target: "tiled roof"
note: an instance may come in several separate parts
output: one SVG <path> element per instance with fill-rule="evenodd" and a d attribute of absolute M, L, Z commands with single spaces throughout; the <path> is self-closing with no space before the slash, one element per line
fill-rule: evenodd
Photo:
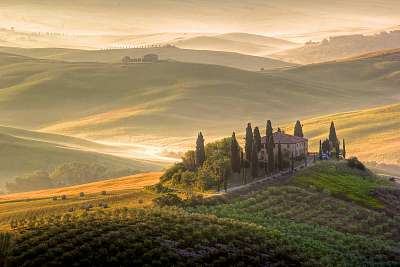
<path fill-rule="evenodd" d="M 284 144 L 295 144 L 303 142 L 308 142 L 308 139 L 300 137 L 294 136 L 287 134 L 278 132 L 274 132 L 276 133 L 273 133 L 274 143 L 277 144 L 279 143 Z M 262 139 L 262 143 L 265 144 L 266 139 L 265 135 Z"/>

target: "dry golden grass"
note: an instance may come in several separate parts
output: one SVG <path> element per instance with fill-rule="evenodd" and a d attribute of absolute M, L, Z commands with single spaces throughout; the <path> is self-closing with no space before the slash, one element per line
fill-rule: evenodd
<path fill-rule="evenodd" d="M 310 141 L 310 146 L 311 150 L 318 151 L 319 141 L 327 138 L 331 121 L 335 122 L 337 133 L 341 142 L 343 138 L 346 140 L 346 148 L 348 156 L 356 156 L 364 161 L 400 165 L 400 104 L 395 104 L 371 109 L 361 110 L 350 112 L 334 114 L 302 121 L 305 135 Z M 285 130 L 292 134 L 293 130 L 292 124 L 290 127 L 285 127 Z"/>
<path fill-rule="evenodd" d="M 103 191 L 109 192 L 118 191 L 130 190 L 135 189 L 141 189 L 147 186 L 155 184 L 160 181 L 158 180 L 162 174 L 161 172 L 153 172 L 151 173 L 146 173 L 130 176 L 96 182 L 80 185 L 75 186 L 52 189 L 42 190 L 37 191 L 20 193 L 4 195 L 0 197 L 0 201 L 9 201 L 23 199 L 33 199 L 46 198 L 54 196 L 67 195 L 77 195 L 81 192 L 84 192 L 86 194 L 92 194 L 99 193 Z"/>

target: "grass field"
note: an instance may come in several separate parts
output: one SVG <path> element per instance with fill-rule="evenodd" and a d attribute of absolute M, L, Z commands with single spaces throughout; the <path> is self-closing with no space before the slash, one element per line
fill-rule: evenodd
<path fill-rule="evenodd" d="M 257 73 L 219 66 L 171 62 L 125 66 L 118 64 L 57 62 L 46 60 L 40 60 L 2 54 L 0 73 L 3 78 L 0 83 L 0 111 L 4 114 L 0 122 L 6 125 L 13 125 L 23 128 L 38 129 L 99 139 L 114 137 L 141 136 L 180 137 L 193 136 L 200 128 L 209 136 L 225 135 L 233 129 L 237 129 L 249 121 L 264 124 L 266 119 L 273 119 L 276 123 L 289 121 L 303 117 L 314 117 L 320 115 L 395 101 L 398 94 L 396 84 L 397 79 L 395 73 L 397 63 L 386 62 L 385 57 L 380 64 L 388 68 L 378 69 L 369 63 L 364 66 L 361 60 L 353 63 L 354 68 L 370 68 L 371 78 L 367 80 L 361 75 L 355 76 L 340 83 L 324 82 L 325 76 L 318 78 L 310 74 L 310 68 L 317 69 L 318 67 L 303 67 L 290 71 L 282 71 L 267 73 Z M 328 66 L 321 65 L 322 72 Z M 380 97 L 376 97 L 378 88 Z M 338 104 L 331 105 L 333 101 Z"/>
<path fill-rule="evenodd" d="M 14 194 L 0 195 L 0 203 L 5 201 L 8 202 L 12 200 L 31 199 L 49 198 L 55 196 L 68 195 L 66 196 L 75 195 L 79 195 L 80 192 L 83 192 L 87 194 L 94 194 L 99 193 L 103 191 L 110 192 L 127 190 L 136 189 L 142 189 L 146 186 L 149 186 L 158 183 L 160 177 L 163 173 L 144 173 L 131 176 L 107 180 L 85 184 L 75 186 L 52 189 L 21 193 Z"/>
<path fill-rule="evenodd" d="M 376 108 L 329 115 L 302 121 L 305 134 L 310 140 L 311 150 L 318 151 L 319 144 L 319 140 L 325 140 L 328 136 L 331 121 L 335 122 L 337 133 L 341 140 L 344 138 L 346 142 L 346 148 L 348 155 L 353 155 L 358 157 L 364 161 L 397 165 L 400 165 L 400 152 L 398 148 L 400 144 L 400 104 L 384 106 Z M 285 128 L 289 132 L 293 132 L 293 126 Z"/>
<path fill-rule="evenodd" d="M 37 216 L 45 216 L 49 214 L 62 214 L 72 209 L 79 210 L 84 206 L 89 204 L 95 207 L 102 203 L 106 203 L 114 209 L 120 207 L 141 207 L 151 205 L 153 200 L 157 195 L 152 193 L 143 191 L 144 187 L 157 183 L 162 173 L 147 173 L 118 178 L 75 186 L 45 190 L 5 195 L 0 195 L 0 229 L 9 229 L 9 222 L 14 219 L 23 218 L 29 218 Z M 86 195 L 83 197 L 79 196 L 82 191 Z M 62 195 L 66 196 L 66 200 L 61 200 Z M 58 197 L 58 200 L 53 200 L 53 197 Z M 101 194 L 105 191 L 106 195 Z"/>
<path fill-rule="evenodd" d="M 262 67 L 266 70 L 291 67 L 296 66 L 296 64 L 289 63 L 264 57 L 260 57 L 230 52 L 216 51 L 200 50 L 182 49 L 174 47 L 156 48 L 133 48 L 123 49 L 101 50 L 86 50 L 55 48 L 44 48 L 28 49 L 12 47 L 0 47 L 0 52 L 8 53 L 40 59 L 59 60 L 73 62 L 91 62 L 114 63 L 120 63 L 124 56 L 129 56 L 133 58 L 140 58 L 147 54 L 152 53 L 158 54 L 162 60 L 173 60 L 182 62 L 206 64 L 212 64 L 252 71 L 259 71 Z"/>

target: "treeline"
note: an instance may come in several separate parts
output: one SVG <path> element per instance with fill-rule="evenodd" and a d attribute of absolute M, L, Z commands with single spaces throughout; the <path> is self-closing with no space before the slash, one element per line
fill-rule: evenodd
<path fill-rule="evenodd" d="M 87 163 L 74 162 L 60 165 L 56 167 L 50 172 L 44 171 L 37 171 L 27 175 L 18 177 L 15 178 L 14 182 L 6 183 L 6 190 L 10 193 L 22 192 L 68 186 L 81 184 L 112 178 L 135 174 L 138 172 L 130 169 L 117 170 L 108 168 L 104 166 L 94 163 L 89 164 Z"/>

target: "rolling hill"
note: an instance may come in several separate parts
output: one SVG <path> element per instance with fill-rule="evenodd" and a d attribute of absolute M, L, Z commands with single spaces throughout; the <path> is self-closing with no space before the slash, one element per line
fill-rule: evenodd
<path fill-rule="evenodd" d="M 346 148 L 348 155 L 353 155 L 367 162 L 376 162 L 377 164 L 400 165 L 400 153 L 399 149 L 400 141 L 400 104 L 385 106 L 371 109 L 348 112 L 329 115 L 302 121 L 306 135 L 310 140 L 311 147 L 314 151 L 318 151 L 319 141 L 327 138 L 329 128 L 331 121 L 335 122 L 338 137 L 342 140 L 344 138 L 346 142 Z M 291 132 L 293 128 L 286 128 Z M 380 166 L 385 169 L 384 165 Z"/>
<path fill-rule="evenodd" d="M 120 63 L 124 56 L 129 56 L 133 58 L 143 57 L 144 55 L 152 53 L 158 54 L 162 60 L 172 60 L 184 62 L 219 65 L 237 68 L 245 70 L 258 71 L 262 68 L 267 70 L 271 69 L 291 67 L 296 66 L 296 64 L 288 63 L 278 60 L 262 57 L 253 56 L 236 53 L 215 51 L 208 51 L 181 49 L 174 47 L 148 48 L 135 48 L 121 49 L 99 50 L 85 50 L 58 48 L 33 48 L 29 49 L 10 47 L 0 47 L 0 52 L 6 53 L 17 54 L 23 56 L 41 59 L 47 59 L 74 62 L 92 62 L 115 63 Z"/>
<path fill-rule="evenodd" d="M 382 265 L 396 266 L 400 258 L 399 246 L 400 235 L 398 209 L 394 208 L 399 202 L 399 186 L 374 175 L 367 170 L 362 171 L 348 166 L 345 162 L 330 161 L 318 163 L 291 176 L 257 183 L 254 187 L 248 187 L 242 192 L 207 198 L 196 197 L 191 199 L 168 202 L 153 201 L 168 198 L 172 195 L 131 189 L 100 194 L 96 192 L 79 196 L 79 192 L 91 191 L 91 186 L 72 189 L 64 188 L 49 194 L 72 193 L 65 199 L 53 199 L 38 192 L 2 201 L 0 207 L 0 227 L 10 232 L 1 235 L 2 251 L 8 266 L 39 266 L 45 263 L 64 265 L 71 263 L 82 266 L 86 265 L 107 266 L 116 264 L 129 267 L 128 263 L 156 265 L 185 264 L 235 265 L 239 262 L 243 265 L 262 266 L 266 264 L 289 266 L 368 266 Z M 103 182 L 118 184 L 122 179 L 116 179 Z M 26 246 L 31 248 L 28 254 Z M 89 256 L 96 252 L 96 257 Z M 230 253 L 235 256 L 226 257 Z"/>
<path fill-rule="evenodd" d="M 294 48 L 300 46 L 298 44 L 281 39 L 258 35 L 242 33 L 228 33 L 212 36 L 198 36 L 176 41 L 172 43 L 181 48 L 190 49 L 235 52 L 245 54 L 260 56 L 275 53 L 284 50 Z"/>
<path fill-rule="evenodd" d="M 107 151 L 113 151 L 112 147 L 76 138 L 59 135 L 36 132 L 6 127 L 0 127 L 0 188 L 3 188 L 5 182 L 12 181 L 15 176 L 20 176 L 40 170 L 48 171 L 60 165 L 73 162 L 90 163 L 94 162 L 111 170 L 124 170 L 128 169 L 136 171 L 144 171 L 159 170 L 162 168 L 162 164 L 143 160 L 118 157 L 107 153 Z"/>
<path fill-rule="evenodd" d="M 274 54 L 272 57 L 289 62 L 300 64 L 309 64 L 329 61 L 351 57 L 371 52 L 400 48 L 400 31 L 398 30 L 388 32 L 384 31 L 373 35 L 358 35 L 338 36 L 323 40 L 322 42 L 308 43 L 303 47 L 291 49 Z"/>
<path fill-rule="evenodd" d="M 2 79 L 0 83 L 0 112 L 4 115 L 0 119 L 0 123 L 28 129 L 42 129 L 46 131 L 99 139 L 125 136 L 160 137 L 181 137 L 192 136 L 200 129 L 204 130 L 208 136 L 217 135 L 224 135 L 249 121 L 263 124 L 267 118 L 279 123 L 303 117 L 310 117 L 395 102 L 399 95 L 397 70 L 400 63 L 394 55 L 346 62 L 336 62 L 263 73 L 250 72 L 221 66 L 175 62 L 163 62 L 152 64 L 135 64 L 131 65 L 41 60 L 1 53 L 0 72 Z"/>

